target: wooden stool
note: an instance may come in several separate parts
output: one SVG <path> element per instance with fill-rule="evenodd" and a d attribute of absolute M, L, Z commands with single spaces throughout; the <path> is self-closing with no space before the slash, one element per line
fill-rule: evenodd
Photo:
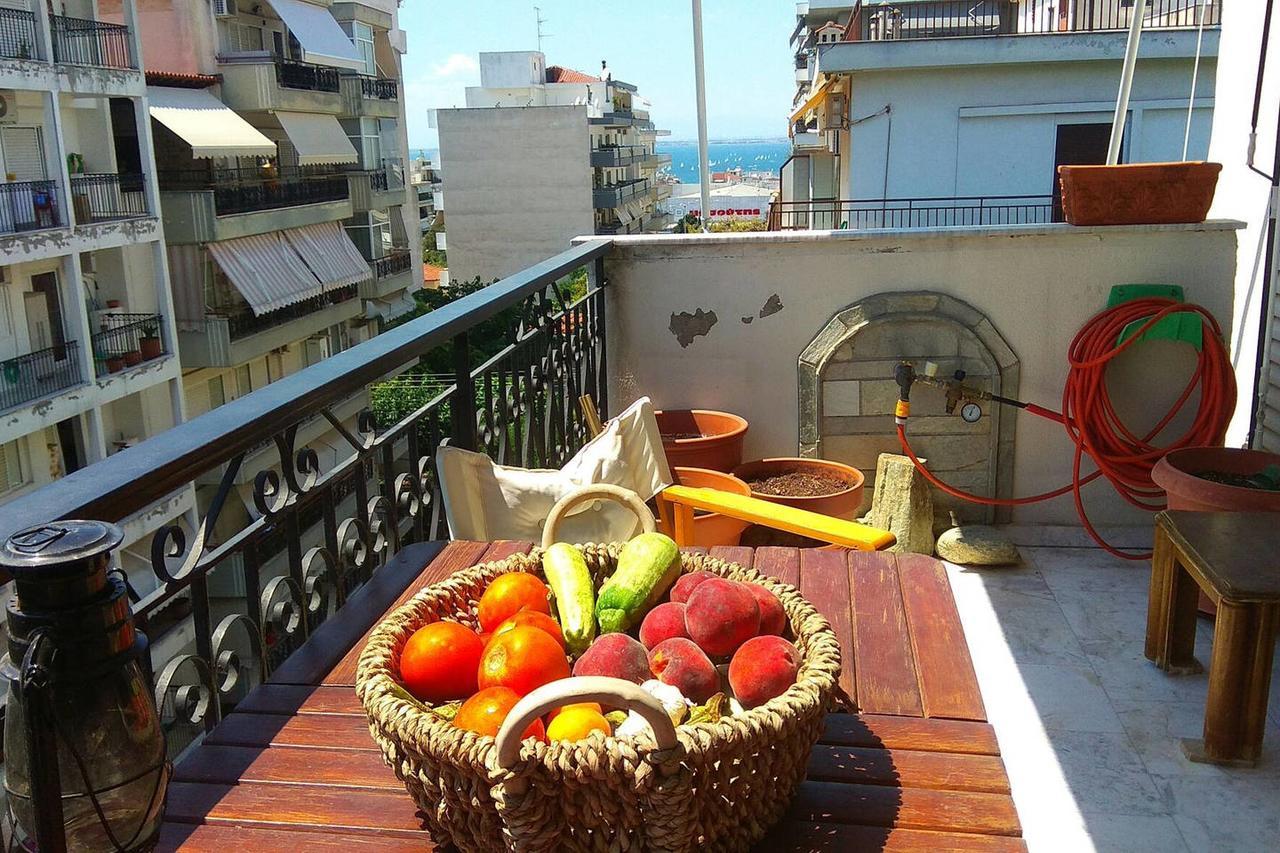
<path fill-rule="evenodd" d="M 1252 513 L 1167 511 L 1158 514 L 1152 567 L 1145 654 L 1163 670 L 1177 674 L 1203 671 L 1194 657 L 1198 590 L 1202 590 L 1217 606 L 1203 740 L 1183 740 L 1183 750 L 1192 761 L 1253 766 L 1260 755 L 1266 721 L 1269 688 L 1280 613 L 1280 513 Z"/>

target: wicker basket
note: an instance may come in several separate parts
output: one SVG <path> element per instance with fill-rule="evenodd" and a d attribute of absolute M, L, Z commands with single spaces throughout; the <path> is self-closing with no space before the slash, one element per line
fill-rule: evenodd
<path fill-rule="evenodd" d="M 451 843 L 465 851 L 745 850 L 781 818 L 802 778 L 836 689 L 840 651 L 832 628 L 794 588 L 728 562 L 698 555 L 682 555 L 682 572 L 705 570 L 728 578 L 762 584 L 780 598 L 802 659 L 797 681 L 786 693 L 757 708 L 710 723 L 685 724 L 674 729 L 654 699 L 634 685 L 614 679 L 573 678 L 551 683 L 525 697 L 513 710 L 497 739 L 461 730 L 407 699 L 396 678 L 401 650 L 415 629 L 442 618 L 476 627 L 475 604 L 491 580 L 506 572 L 521 571 L 541 576 L 540 549 L 532 553 L 478 566 L 427 588 L 389 615 L 374 631 L 358 663 L 356 686 L 375 741 L 422 811 L 437 843 Z M 575 699 L 637 709 L 653 724 L 653 735 L 630 740 L 599 735 L 574 743 L 519 742 L 517 733 L 536 715 Z M 597 586 L 614 571 L 621 544 L 581 546 Z"/>

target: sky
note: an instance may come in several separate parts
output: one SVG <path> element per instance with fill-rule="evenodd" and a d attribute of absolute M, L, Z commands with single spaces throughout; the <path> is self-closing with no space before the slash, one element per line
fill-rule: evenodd
<path fill-rule="evenodd" d="M 545 21 L 543 47 L 548 63 L 597 74 L 604 59 L 616 78 L 633 84 L 652 103 L 651 116 L 658 127 L 671 130 L 670 140 L 697 139 L 690 0 L 536 0 Z M 710 139 L 784 138 L 795 85 L 789 38 L 795 22 L 795 3 L 788 0 L 703 0 L 703 17 L 707 83 L 708 127 Z M 428 128 L 428 109 L 465 105 L 465 87 L 479 85 L 478 52 L 537 49 L 533 0 L 408 0 L 400 7 L 400 25 L 407 32 L 408 52 L 404 59 L 410 148 L 437 148 L 437 132 Z"/>

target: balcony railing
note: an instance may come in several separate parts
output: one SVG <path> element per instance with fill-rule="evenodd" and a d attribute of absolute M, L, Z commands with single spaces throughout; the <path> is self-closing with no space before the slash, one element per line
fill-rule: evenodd
<path fill-rule="evenodd" d="M 56 15 L 50 15 L 54 61 L 68 64 L 126 69 L 136 68 L 128 27 L 120 24 Z"/>
<path fill-rule="evenodd" d="M 893 2 L 889 0 L 864 2 L 856 13 L 860 20 L 860 38 L 864 41 L 897 40 L 1025 34 L 1111 31 L 1128 29 L 1132 20 L 1134 0 L 985 0 L 929 0 L 925 2 Z M 1154 0 L 1149 5 L 1143 27 L 1157 29 L 1199 26 L 1202 13 L 1206 27 L 1221 24 L 1221 0 L 1206 2 L 1201 13 L 1199 0 Z"/>
<path fill-rule="evenodd" d="M 345 302 L 357 296 L 357 284 L 352 284 L 294 303 L 283 308 L 260 315 L 255 315 L 243 306 L 220 308 L 216 306 L 210 309 L 213 314 L 226 316 L 231 340 L 236 340 L 307 316 L 330 306 Z"/>
<path fill-rule="evenodd" d="M 100 173 L 96 174 L 78 174 L 70 176 L 71 195 L 76 224 L 81 225 L 90 223 L 135 218 L 149 215 L 142 174 L 126 174 Z"/>
<path fill-rule="evenodd" d="M 0 184 L 0 234 L 9 234 L 58 227 L 65 224 L 58 200 L 57 184 L 51 180 L 32 181 L 17 181 Z"/>
<path fill-rule="evenodd" d="M 337 69 L 325 66 L 285 59 L 276 58 L 276 66 L 277 82 L 280 87 L 312 91 L 336 93 L 340 91 L 340 75 Z"/>
<path fill-rule="evenodd" d="M 157 697 L 172 757 L 218 723 L 224 711 L 273 673 L 349 596 L 406 544 L 448 537 L 433 459 L 440 440 L 484 452 L 513 466 L 560 467 L 589 438 L 578 397 L 590 394 L 607 418 L 603 260 L 608 241 L 582 245 L 231 402 L 11 502 L 0 515 L 0 542 L 20 527 L 45 519 L 94 518 L 120 521 L 211 472 L 222 479 L 196 534 L 184 534 L 175 523 L 159 530 L 149 548 L 157 586 L 134 605 L 143 629 L 151 639 Z M 356 427 L 339 432 L 349 453 L 324 472 L 313 450 L 295 445 L 296 426 L 319 414 L 329 418 L 345 401 L 420 358 L 452 346 L 456 372 L 429 401 L 408 406 L 396 422 L 376 423 L 366 411 Z M 278 450 L 279 461 L 254 479 L 251 514 L 242 514 L 237 487 L 247 452 L 269 437 Z M 557 283 L 583 266 L 588 270 L 589 292 L 571 305 Z M 513 330 L 506 342 L 480 353 L 474 331 L 484 324 Z M 168 637 L 193 636 L 167 659 L 160 657 Z M 232 504 L 247 521 L 236 530 L 227 529 Z M 221 597 L 211 602 L 213 579 L 221 582 Z"/>
<path fill-rule="evenodd" d="M 0 57 L 15 59 L 26 59 L 41 60 L 45 59 L 43 47 L 39 38 L 35 14 L 31 11 L 6 8 L 0 8 Z"/>
<path fill-rule="evenodd" d="M 646 194 L 649 189 L 649 180 L 643 178 L 611 186 L 594 188 L 593 193 L 593 204 L 595 208 L 604 209 L 616 207 L 628 200 Z"/>
<path fill-rule="evenodd" d="M 601 146 L 591 150 L 591 164 L 595 167 L 621 167 L 645 158 L 650 155 L 648 147 L 643 145 L 617 145 L 613 146 Z"/>
<path fill-rule="evenodd" d="M 267 177 L 260 169 L 167 170 L 160 173 L 160 188 L 169 191 L 213 191 L 216 215 L 230 215 L 347 199 L 350 194 L 349 182 L 345 175 L 327 168 L 323 171 L 313 172 L 305 169 L 290 170 L 282 177 Z"/>
<path fill-rule="evenodd" d="M 371 261 L 371 267 L 375 279 L 381 280 L 409 270 L 411 266 L 411 255 L 408 249 L 397 249 L 387 255 Z"/>
<path fill-rule="evenodd" d="M 160 357 L 167 352 L 162 332 L 163 328 L 161 315 L 131 313 L 114 313 L 103 315 L 103 328 L 91 337 L 97 377 L 116 372 L 126 366 L 131 366 Z"/>
<path fill-rule="evenodd" d="M 382 167 L 386 180 L 385 190 L 402 190 L 405 186 L 405 172 L 403 162 L 397 158 L 384 158 L 382 161 Z"/>
<path fill-rule="evenodd" d="M 73 340 L 60 345 L 43 349 L 0 362 L 0 411 L 8 410 L 32 401 L 51 396 L 62 390 L 79 385 L 82 381 L 78 342 Z"/>
<path fill-rule="evenodd" d="M 1021 196 L 909 198 L 862 200 L 775 201 L 771 204 L 768 216 L 768 230 L 816 230 L 936 227 L 1048 223 L 1054 220 L 1052 196 L 1019 195 Z"/>
<path fill-rule="evenodd" d="M 379 78 L 360 75 L 361 95 L 366 98 L 382 100 L 396 100 L 398 96 L 398 81 L 393 78 Z"/>

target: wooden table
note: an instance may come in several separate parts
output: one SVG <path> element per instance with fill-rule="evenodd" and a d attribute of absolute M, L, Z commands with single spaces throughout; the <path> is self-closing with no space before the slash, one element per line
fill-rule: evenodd
<path fill-rule="evenodd" d="M 758 849 L 770 851 L 1017 851 L 1026 849 L 994 732 L 989 726 L 945 571 L 938 561 L 925 557 L 778 548 L 722 548 L 711 552 L 795 585 L 828 617 L 844 646 L 841 686 L 856 702 L 858 713 L 832 713 L 787 818 Z M 355 666 L 365 636 L 380 616 L 424 587 L 462 568 L 529 549 L 528 543 L 455 542 L 410 546 L 353 596 L 339 616 L 328 621 L 177 766 L 159 850 L 205 851 L 260 849 L 421 851 L 433 848 L 412 801 L 374 746 L 353 689 Z"/>

